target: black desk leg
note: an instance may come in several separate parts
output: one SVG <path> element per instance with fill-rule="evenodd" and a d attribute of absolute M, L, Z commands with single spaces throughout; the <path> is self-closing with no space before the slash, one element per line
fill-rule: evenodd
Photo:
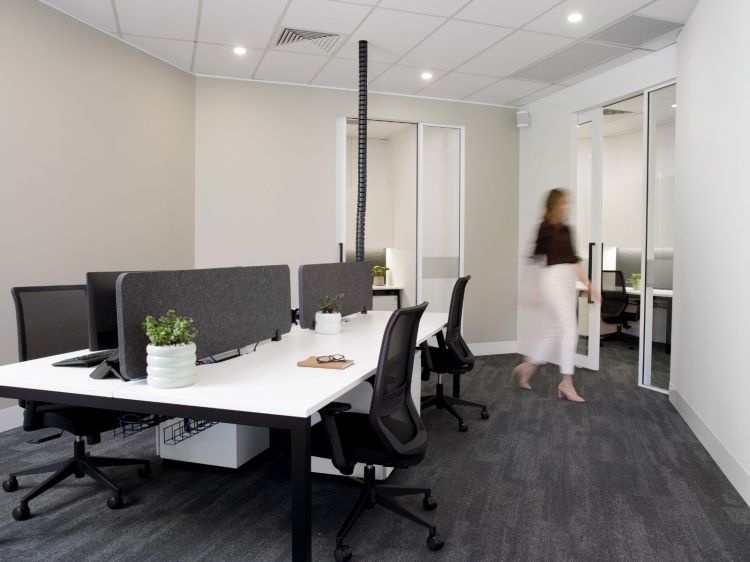
<path fill-rule="evenodd" d="M 401 307 L 401 290 L 396 290 L 397 304 L 397 309 L 400 309 Z"/>
<path fill-rule="evenodd" d="M 667 298 L 667 314 L 666 337 L 666 354 L 671 356 L 671 341 L 672 319 L 672 298 Z"/>
<path fill-rule="evenodd" d="M 292 530 L 293 562 L 308 562 L 312 561 L 311 546 L 311 450 L 310 444 L 311 432 L 310 417 L 294 423 L 291 429 L 291 469 L 292 491 Z"/>

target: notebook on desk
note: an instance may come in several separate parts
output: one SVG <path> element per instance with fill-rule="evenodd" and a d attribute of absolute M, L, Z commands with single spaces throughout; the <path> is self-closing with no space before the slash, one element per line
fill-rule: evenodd
<path fill-rule="evenodd" d="M 306 359 L 297 362 L 298 367 L 321 368 L 326 369 L 343 370 L 354 364 L 354 361 L 349 359 L 333 360 L 326 360 L 320 361 L 321 358 L 327 358 L 330 356 L 311 356 Z"/>

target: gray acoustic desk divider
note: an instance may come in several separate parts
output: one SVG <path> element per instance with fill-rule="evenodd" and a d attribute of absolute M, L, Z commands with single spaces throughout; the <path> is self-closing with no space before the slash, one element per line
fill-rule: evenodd
<path fill-rule="evenodd" d="M 158 316 L 173 308 L 178 315 L 192 318 L 198 335 L 195 341 L 199 359 L 246 346 L 259 341 L 279 337 L 291 330 L 291 295 L 289 266 L 276 266 L 242 267 L 172 271 L 125 273 L 118 277 L 116 284 L 117 316 L 121 371 L 128 377 L 137 378 L 146 374 L 146 348 L 148 340 L 142 328 L 142 322 L 147 315 Z"/>
<path fill-rule="evenodd" d="M 317 264 L 299 266 L 299 292 L 300 324 L 302 328 L 314 328 L 315 314 L 319 309 L 319 299 L 323 296 L 332 296 L 340 293 L 344 294 L 341 304 L 340 313 L 344 316 L 372 309 L 373 302 L 372 283 L 372 264 L 368 262 L 349 262 L 345 263 Z"/>

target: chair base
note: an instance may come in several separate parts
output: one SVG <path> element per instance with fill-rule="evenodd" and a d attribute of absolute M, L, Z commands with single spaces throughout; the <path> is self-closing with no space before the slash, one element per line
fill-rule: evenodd
<path fill-rule="evenodd" d="M 366 465 L 364 472 L 364 479 L 362 483 L 362 490 L 359 497 L 336 536 L 336 547 L 334 553 L 334 558 L 337 562 L 341 562 L 351 559 L 352 553 L 348 546 L 344 544 L 344 540 L 364 511 L 379 505 L 428 529 L 427 545 L 430 550 L 438 550 L 442 548 L 444 543 L 437 533 L 436 527 L 427 521 L 401 506 L 394 498 L 398 496 L 424 494 L 423 508 L 428 511 L 432 511 L 437 507 L 437 503 L 432 496 L 430 488 L 416 488 L 398 487 L 376 484 L 374 465 Z"/>
<path fill-rule="evenodd" d="M 633 341 L 634 337 L 629 335 L 622 332 L 622 326 L 617 324 L 617 328 L 616 332 L 609 333 L 604 335 L 600 337 L 600 343 L 606 341 L 617 340 L 622 342 L 626 344 L 630 350 L 634 350 L 634 345 Z"/>
<path fill-rule="evenodd" d="M 100 467 L 142 465 L 138 472 L 139 476 L 146 477 L 150 474 L 150 461 L 139 459 L 127 459 L 91 456 L 86 453 L 84 438 L 77 436 L 74 445 L 74 454 L 72 458 L 47 464 L 9 474 L 9 479 L 3 482 L 3 489 L 7 492 L 12 492 L 18 489 L 18 481 L 16 477 L 53 472 L 51 476 L 23 497 L 12 513 L 15 520 L 24 520 L 29 518 L 31 514 L 29 506 L 30 501 L 56 485 L 71 475 L 81 478 L 87 475 L 108 487 L 114 493 L 108 500 L 107 505 L 112 509 L 118 509 L 124 505 L 121 489 L 100 470 Z"/>
<path fill-rule="evenodd" d="M 421 409 L 423 410 L 429 407 L 434 406 L 440 409 L 445 409 L 458 420 L 459 431 L 464 432 L 468 431 L 468 426 L 463 419 L 454 408 L 455 405 L 474 407 L 481 408 L 481 419 L 488 419 L 489 415 L 486 405 L 469 401 L 456 397 L 446 396 L 444 390 L 444 386 L 442 382 L 442 378 L 439 378 L 436 387 L 436 394 L 431 396 L 424 397 L 421 402 Z"/>

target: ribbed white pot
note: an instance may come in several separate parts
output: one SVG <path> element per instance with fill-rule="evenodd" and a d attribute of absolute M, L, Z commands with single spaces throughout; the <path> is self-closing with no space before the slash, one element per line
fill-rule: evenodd
<path fill-rule="evenodd" d="M 341 313 L 324 313 L 318 310 L 315 317 L 315 330 L 317 334 L 328 335 L 339 334 L 341 331 Z"/>
<path fill-rule="evenodd" d="M 161 346 L 147 345 L 147 384 L 159 388 L 176 388 L 189 386 L 195 383 L 196 361 L 196 345 L 192 342 L 188 344 Z"/>
<path fill-rule="evenodd" d="M 373 279 L 373 285 L 376 286 L 384 286 L 385 284 L 385 276 L 374 276 Z"/>

